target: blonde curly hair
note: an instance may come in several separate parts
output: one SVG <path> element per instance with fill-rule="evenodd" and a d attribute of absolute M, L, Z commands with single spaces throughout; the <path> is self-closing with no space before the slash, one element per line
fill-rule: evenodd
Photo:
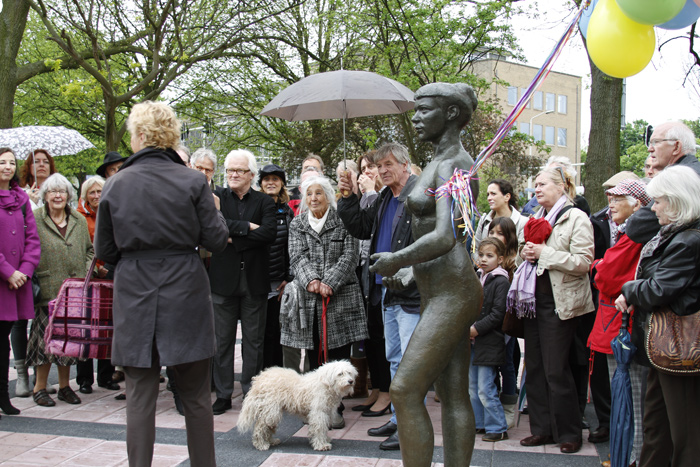
<path fill-rule="evenodd" d="M 137 104 L 133 107 L 127 120 L 127 127 L 129 132 L 133 135 L 142 135 L 145 137 L 144 146 L 165 149 L 171 148 L 174 149 L 178 148 L 180 144 L 180 130 L 181 124 L 172 108 L 166 104 L 161 102 L 147 101 Z"/>

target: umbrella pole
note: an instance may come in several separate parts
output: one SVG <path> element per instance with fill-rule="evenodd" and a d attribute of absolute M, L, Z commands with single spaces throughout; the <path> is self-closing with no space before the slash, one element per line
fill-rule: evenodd
<path fill-rule="evenodd" d="M 342 120 L 343 130 L 343 154 L 344 172 L 344 176 L 346 176 L 348 172 L 347 169 L 346 146 L 346 102 L 347 101 L 343 100 L 343 116 Z M 348 195 L 347 190 L 344 190 L 342 194 L 344 196 Z"/>

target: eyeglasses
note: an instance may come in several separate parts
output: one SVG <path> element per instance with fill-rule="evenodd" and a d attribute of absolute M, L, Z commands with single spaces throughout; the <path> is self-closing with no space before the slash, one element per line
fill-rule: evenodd
<path fill-rule="evenodd" d="M 628 198 L 612 198 L 609 200 L 609 204 L 618 204 L 628 200 L 626 199 Z"/>
<path fill-rule="evenodd" d="M 226 174 L 229 175 L 237 174 L 240 176 L 242 176 L 252 171 L 249 169 L 226 169 Z"/>
<path fill-rule="evenodd" d="M 654 147 L 658 146 L 661 142 L 672 141 L 678 141 L 677 139 L 667 138 L 665 139 L 653 139 L 649 141 L 649 146 L 647 147 L 651 147 L 654 146 Z"/>
<path fill-rule="evenodd" d="M 60 194 L 60 195 L 64 196 L 67 194 L 67 190 L 48 190 L 47 193 L 49 193 L 51 195 L 55 195 Z"/>
<path fill-rule="evenodd" d="M 203 172 L 207 174 L 211 174 L 214 173 L 214 170 L 212 169 L 205 168 L 198 165 L 195 165 L 195 169 L 201 172 Z M 227 172 L 228 174 L 228 169 Z"/>

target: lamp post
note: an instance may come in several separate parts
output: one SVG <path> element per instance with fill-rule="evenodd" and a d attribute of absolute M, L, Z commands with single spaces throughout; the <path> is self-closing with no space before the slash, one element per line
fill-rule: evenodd
<path fill-rule="evenodd" d="M 533 120 L 543 115 L 550 114 L 554 112 L 554 110 L 549 110 L 542 112 L 533 116 L 529 121 L 529 134 L 532 138 L 534 135 Z M 532 188 L 532 178 L 528 176 L 528 188 Z M 533 145 L 531 144 L 530 143 L 529 152 L 529 156 L 532 157 L 532 149 Z"/>

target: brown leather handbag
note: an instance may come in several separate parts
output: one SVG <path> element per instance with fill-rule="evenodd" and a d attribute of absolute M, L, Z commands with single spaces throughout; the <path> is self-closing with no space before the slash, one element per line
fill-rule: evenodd
<path fill-rule="evenodd" d="M 675 313 L 667 306 L 661 309 L 653 312 L 649 318 L 645 343 L 646 352 L 652 365 L 661 372 L 674 375 L 700 375 L 700 311 L 690 315 L 680 316 Z"/>

